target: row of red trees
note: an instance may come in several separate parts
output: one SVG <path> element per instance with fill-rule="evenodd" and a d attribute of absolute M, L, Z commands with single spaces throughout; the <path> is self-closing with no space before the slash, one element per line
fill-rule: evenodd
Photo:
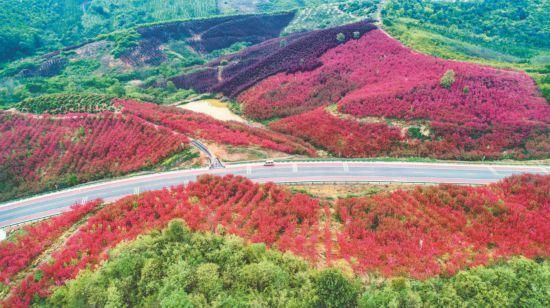
<path fill-rule="evenodd" d="M 42 274 L 39 280 L 33 273 L 12 290 L 11 295 L 3 304 L 9 307 L 28 306 L 34 296 L 47 296 L 53 286 L 62 284 L 69 279 L 74 278 L 81 269 L 93 267 L 108 257 L 108 251 L 122 241 L 135 239 L 139 234 L 162 228 L 173 218 L 183 218 L 193 230 L 222 231 L 239 235 L 254 242 L 260 242 L 316 260 L 317 256 L 316 246 L 320 232 L 318 227 L 320 208 L 318 201 L 302 194 L 293 194 L 273 184 L 259 185 L 241 177 L 227 176 L 223 178 L 210 176 L 205 176 L 186 187 L 180 186 L 172 189 L 145 193 L 138 197 L 130 196 L 100 210 L 68 240 L 64 246 L 52 255 L 52 261 L 41 265 L 37 270 Z"/>
<path fill-rule="evenodd" d="M 226 144 L 238 146 L 249 146 L 254 145 L 269 149 L 290 153 L 299 154 L 315 155 L 315 149 L 306 143 L 299 139 L 263 129 L 251 127 L 245 124 L 234 122 L 225 122 L 216 120 L 206 115 L 189 111 L 174 107 L 159 106 L 154 104 L 137 102 L 130 100 L 117 100 L 117 105 L 124 107 L 123 112 L 137 116 L 156 125 L 162 126 L 191 137 Z"/>
<path fill-rule="evenodd" d="M 319 57 L 328 50 L 352 39 L 358 39 L 362 34 L 377 28 L 367 20 L 355 23 L 332 28 L 289 35 L 288 37 L 272 39 L 246 49 L 242 52 L 213 61 L 204 66 L 203 70 L 180 76 L 173 79 L 174 83 L 180 87 L 191 88 L 205 92 L 221 92 L 230 97 L 234 97 L 260 81 L 278 73 L 289 73 L 312 70 L 322 65 Z M 221 79 L 214 73 L 219 65 L 224 65 Z M 228 61 L 227 65 L 221 64 L 222 60 Z"/>
<path fill-rule="evenodd" d="M 0 283 L 9 284 L 12 277 L 16 274 L 30 265 L 32 261 L 46 249 L 52 245 L 56 239 L 57 239 L 74 224 L 99 205 L 101 201 L 93 201 L 81 206 L 74 206 L 72 210 L 60 216 L 29 226 L 23 228 L 21 233 L 12 240 L 0 243 Z"/>
<path fill-rule="evenodd" d="M 446 185 L 435 187 L 420 187 L 410 191 L 401 191 L 364 198 L 341 199 L 337 203 L 337 218 L 344 226 L 337 232 L 339 256 L 349 260 L 354 259 L 353 266 L 360 272 L 377 271 L 387 276 L 396 275 L 406 275 L 418 278 L 425 278 L 440 274 L 452 274 L 463 268 L 492 262 L 513 255 L 523 255 L 529 257 L 548 257 L 550 244 L 550 230 L 547 225 L 550 218 L 550 206 L 548 193 L 550 189 L 550 176 L 525 176 L 508 178 L 499 184 L 479 188 Z"/>
<path fill-rule="evenodd" d="M 321 107 L 315 110 L 295 116 L 289 117 L 270 124 L 271 128 L 284 133 L 299 137 L 317 146 L 322 147 L 339 156 L 352 157 L 391 156 L 399 151 L 402 138 L 400 129 L 393 127 L 389 127 L 385 124 L 379 123 L 361 123 L 351 120 L 346 120 L 335 117 L 330 114 Z"/>
<path fill-rule="evenodd" d="M 98 115 L 80 114 L 68 115 L 60 118 L 47 116 L 40 117 L 5 113 L 0 113 L 0 166 L 0 178 L 2 185 L 0 201 L 26 194 L 75 184 L 107 176 L 115 176 L 138 170 L 156 164 L 164 158 L 184 148 L 189 141 L 185 136 L 176 134 L 167 129 L 144 124 L 142 120 L 131 115 L 121 115 L 106 112 Z"/>
<path fill-rule="evenodd" d="M 299 115 L 291 122 L 299 122 L 302 113 L 327 104 L 338 103 L 339 111 L 358 117 L 371 116 L 408 121 L 423 120 L 430 123 L 431 133 L 429 137 L 415 142 L 428 143 L 427 148 L 435 147 L 444 150 L 441 154 L 420 151 L 422 155 L 444 158 L 489 158 L 512 157 L 518 158 L 545 157 L 550 150 L 547 136 L 550 123 L 550 108 L 544 98 L 540 96 L 532 79 L 524 73 L 494 69 L 477 65 L 444 60 L 413 52 L 376 29 L 360 38 L 331 49 L 319 58 L 323 65 L 315 70 L 291 74 L 281 73 L 263 80 L 240 95 L 239 100 L 243 102 L 245 113 L 254 118 L 263 119 L 284 116 Z M 454 81 L 447 87 L 440 84 L 441 77 L 448 71 L 454 71 Z M 334 145 L 327 142 L 321 145 L 330 150 Z M 358 152 L 348 156 L 362 156 Z M 313 125 L 313 121 L 303 125 Z M 348 134 L 358 134 L 357 130 Z M 404 144 L 402 150 L 407 150 Z"/>
<path fill-rule="evenodd" d="M 547 225 L 550 218 L 550 176 L 524 175 L 509 178 L 497 184 L 481 187 L 445 185 L 434 187 L 418 187 L 410 191 L 399 191 L 366 197 L 337 200 L 334 217 L 328 207 L 321 206 L 318 200 L 302 194 L 294 194 L 273 184 L 259 185 L 241 177 L 228 176 L 224 177 L 202 176 L 196 183 L 125 198 L 100 210 L 68 240 L 64 246 L 52 255 L 52 261 L 41 265 L 37 270 L 41 275 L 31 274 L 20 284 L 15 287 L 4 305 L 9 307 L 28 306 L 34 296 L 48 296 L 52 286 L 59 285 L 76 276 L 81 269 L 94 267 L 108 257 L 108 251 L 122 241 L 134 239 L 140 234 L 164 227 L 171 219 L 184 219 L 191 229 L 235 234 L 254 242 L 262 242 L 273 248 L 292 252 L 314 262 L 322 261 L 318 257 L 324 252 L 326 263 L 342 258 L 348 260 L 358 273 L 377 272 L 386 276 L 401 275 L 424 278 L 440 274 L 451 274 L 465 267 L 488 263 L 514 255 L 524 255 L 528 257 L 548 257 L 550 249 L 550 230 Z"/>

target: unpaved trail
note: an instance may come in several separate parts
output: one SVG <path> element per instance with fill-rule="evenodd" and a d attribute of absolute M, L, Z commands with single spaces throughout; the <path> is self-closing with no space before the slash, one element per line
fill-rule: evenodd
<path fill-rule="evenodd" d="M 205 100 L 200 100 L 188 103 L 180 106 L 180 108 L 208 115 L 218 120 L 227 121 L 234 121 L 246 124 L 248 123 L 245 119 L 234 113 L 227 107 L 227 104 L 215 99 L 207 99 Z"/>

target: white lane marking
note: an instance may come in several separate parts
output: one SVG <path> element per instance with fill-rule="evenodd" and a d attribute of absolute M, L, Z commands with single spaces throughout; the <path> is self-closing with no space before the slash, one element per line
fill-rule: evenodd
<path fill-rule="evenodd" d="M 246 173 L 247 175 L 251 175 L 252 174 L 252 170 L 251 166 L 247 166 L 246 169 Z"/>
<path fill-rule="evenodd" d="M 82 198 L 81 203 L 81 204 L 85 204 L 87 202 L 88 198 L 87 196 L 86 196 Z"/>
<path fill-rule="evenodd" d="M 298 165 L 297 164 L 293 164 L 292 167 L 292 171 L 295 173 L 299 172 L 298 171 Z"/>
<path fill-rule="evenodd" d="M 491 172 L 492 174 L 497 176 L 499 175 L 492 166 L 488 166 L 488 168 Z"/>
<path fill-rule="evenodd" d="M 134 195 L 138 195 L 140 192 L 140 188 L 139 187 L 135 187 L 134 190 Z"/>
<path fill-rule="evenodd" d="M 344 162 L 343 164 L 343 168 L 345 172 L 349 172 L 349 166 L 347 162 Z"/>
<path fill-rule="evenodd" d="M 539 166 L 538 166 L 538 168 L 541 172 L 547 174 L 545 173 L 549 173 L 547 169 L 548 169 L 547 167 Z"/>

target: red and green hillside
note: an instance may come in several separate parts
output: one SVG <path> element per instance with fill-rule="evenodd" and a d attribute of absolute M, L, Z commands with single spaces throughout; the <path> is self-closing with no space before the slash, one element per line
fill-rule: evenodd
<path fill-rule="evenodd" d="M 270 125 L 276 130 L 303 138 L 338 155 L 349 157 L 380 156 L 424 156 L 449 159 L 545 158 L 550 151 L 548 140 L 550 108 L 545 99 L 541 97 L 532 79 L 524 73 L 494 69 L 477 65 L 439 59 L 411 51 L 378 29 L 330 50 L 318 59 L 324 64 L 312 70 L 289 73 L 280 73 L 263 80 L 239 95 L 238 99 L 243 105 L 245 113 L 255 119 L 291 116 Z M 335 108 L 325 110 L 329 104 L 336 104 Z"/>
<path fill-rule="evenodd" d="M 128 100 L 111 100 L 101 96 L 55 95 L 29 100 L 19 105 L 18 109 L 39 113 L 34 114 L 11 111 L 0 112 L 0 200 L 6 200 L 103 178 L 118 176 L 157 166 L 168 158 L 187 153 L 190 149 L 189 139 L 193 138 L 222 145 L 253 147 L 293 154 L 316 156 L 315 148 L 294 137 L 240 123 L 219 121 L 208 116 L 174 107 L 168 107 Z M 99 112 L 94 114 L 85 112 Z"/>
<path fill-rule="evenodd" d="M 550 176 L 523 175 L 509 178 L 495 184 L 479 187 L 444 185 L 429 187 L 417 187 L 411 190 L 382 193 L 367 197 L 324 201 L 271 184 L 255 184 L 245 178 L 229 176 L 225 177 L 202 176 L 196 183 L 124 198 L 97 211 L 52 254 L 48 262 L 42 262 L 21 281 L 3 281 L 13 288 L 3 304 L 9 306 L 26 306 L 52 293 L 52 288 L 63 284 L 86 268 L 95 269 L 110 258 L 109 251 L 123 241 L 132 241 L 142 234 L 163 228 L 174 218 L 182 219 L 191 230 L 237 235 L 251 242 L 264 244 L 271 249 L 291 252 L 318 266 L 352 268 L 356 275 L 375 277 L 401 276 L 424 279 L 440 275 L 451 276 L 457 272 L 474 266 L 494 264 L 516 256 L 543 259 L 548 258 L 550 250 L 548 233 Z M 4 255 L 13 244 L 1 244 L 0 256 Z M 53 240 L 45 238 L 46 243 L 36 247 L 47 247 Z M 27 265 L 23 264 L 14 269 L 12 276 Z M 49 224 L 40 224 L 36 228 L 50 228 Z M 12 268 L 9 258 L 4 267 Z M 27 241 L 25 236 L 20 236 L 17 241 Z M 61 217 L 76 216 L 70 212 Z M 38 229 L 28 234 L 42 233 Z"/>
<path fill-rule="evenodd" d="M 183 135 L 173 134 L 170 130 L 149 125 L 137 117 L 106 112 L 98 114 L 71 114 L 61 117 L 46 115 L 35 115 L 4 112 L 0 114 L 0 186 L 0 200 L 6 200 L 17 197 L 68 186 L 105 177 L 117 176 L 155 165 L 165 158 L 189 147 L 189 139 Z"/>

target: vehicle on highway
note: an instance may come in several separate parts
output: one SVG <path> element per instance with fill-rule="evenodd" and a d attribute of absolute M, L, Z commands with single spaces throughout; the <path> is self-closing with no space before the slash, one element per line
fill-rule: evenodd
<path fill-rule="evenodd" d="M 264 166 L 268 166 L 268 167 L 276 165 L 275 164 L 273 160 L 267 160 L 264 162 Z"/>

